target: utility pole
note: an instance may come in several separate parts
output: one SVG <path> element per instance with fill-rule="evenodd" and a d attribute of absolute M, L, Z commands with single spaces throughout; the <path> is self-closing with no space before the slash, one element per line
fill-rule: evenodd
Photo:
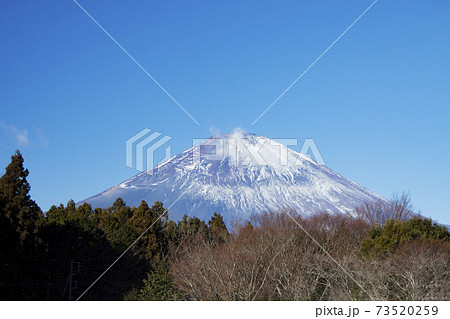
<path fill-rule="evenodd" d="M 69 289 L 68 298 L 69 302 L 71 299 L 72 289 L 72 285 L 73 269 L 73 259 L 71 259 L 70 265 L 69 282 Z"/>
<path fill-rule="evenodd" d="M 70 270 L 68 278 L 66 284 L 66 286 L 63 292 L 63 299 L 67 287 L 68 285 L 68 300 L 70 301 L 72 297 L 72 289 L 76 289 L 78 286 L 78 281 L 74 281 L 73 279 L 73 275 L 74 275 L 79 272 L 80 272 L 80 262 L 74 262 L 72 258 L 71 260 L 70 265 Z"/>

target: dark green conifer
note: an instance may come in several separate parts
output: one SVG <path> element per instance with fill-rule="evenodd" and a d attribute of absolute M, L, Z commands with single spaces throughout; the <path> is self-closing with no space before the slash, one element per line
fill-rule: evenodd
<path fill-rule="evenodd" d="M 173 284 L 169 269 L 169 265 L 167 261 L 163 258 L 158 264 L 156 268 L 148 274 L 146 279 L 143 280 L 144 286 L 140 291 L 139 296 L 139 300 L 154 301 L 167 301 L 176 299 L 177 292 Z"/>
<path fill-rule="evenodd" d="M 229 234 L 225 223 L 222 216 L 215 212 L 211 218 L 208 222 L 210 238 L 211 238 L 213 242 L 218 243 L 225 241 L 226 238 Z"/>
<path fill-rule="evenodd" d="M 43 216 L 41 211 L 37 204 L 32 200 L 29 194 L 30 186 L 27 180 L 28 170 L 24 168 L 23 164 L 24 160 L 20 152 L 16 151 L 15 155 L 11 156 L 11 162 L 6 168 L 6 172 L 0 179 L 0 213 L 1 227 L 6 229 L 1 229 L 2 236 L 8 234 L 7 239 L 15 242 L 10 244 L 18 244 L 22 246 L 35 244 L 35 236 L 38 230 L 39 224 Z M 1 244 L 6 244 L 3 240 Z"/>
<path fill-rule="evenodd" d="M 367 238 L 361 243 L 361 252 L 364 257 L 382 257 L 394 252 L 402 243 L 413 240 L 450 242 L 450 233 L 446 227 L 438 225 L 430 219 L 426 219 L 419 217 L 415 217 L 408 220 L 396 221 L 392 219 L 388 220 L 385 225 L 376 227 L 370 231 Z"/>
<path fill-rule="evenodd" d="M 167 220 L 167 213 L 161 202 L 157 202 L 150 208 L 145 201 L 142 201 L 140 206 L 134 209 L 132 217 L 130 219 L 130 223 L 139 235 L 145 233 L 136 245 L 135 251 L 140 255 L 151 261 L 158 261 L 167 251 L 166 238 L 163 231 L 165 223 Z"/>
<path fill-rule="evenodd" d="M 40 241 L 38 231 L 43 218 L 43 214 L 38 206 L 31 198 L 29 194 L 30 186 L 27 180 L 28 170 L 24 168 L 23 164 L 24 160 L 20 152 L 16 151 L 15 155 L 11 156 L 11 162 L 6 168 L 5 174 L 0 179 L 0 299 L 17 299 L 32 298 L 35 293 L 35 286 L 24 293 L 23 285 L 26 283 L 33 283 L 38 275 L 37 261 L 40 254 L 38 250 Z"/>

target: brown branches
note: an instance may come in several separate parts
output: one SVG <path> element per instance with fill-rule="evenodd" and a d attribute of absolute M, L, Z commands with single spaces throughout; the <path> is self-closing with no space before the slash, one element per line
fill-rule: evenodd
<path fill-rule="evenodd" d="M 410 241 L 399 247 L 397 251 L 383 259 L 365 259 L 360 257 L 360 244 L 367 235 L 371 227 L 366 220 L 342 215 L 319 214 L 307 219 L 295 216 L 295 222 L 286 215 L 270 213 L 253 217 L 250 223 L 231 234 L 221 244 L 211 243 L 206 236 L 198 235 L 186 242 L 171 257 L 171 270 L 175 284 L 179 290 L 184 292 L 184 298 L 191 300 L 369 300 L 369 295 L 378 300 L 408 300 L 449 298 L 449 290 L 445 284 L 448 280 L 450 251 L 448 243 Z M 400 202 L 391 206 L 397 217 L 401 219 L 407 216 L 404 199 Z M 328 253 L 327 255 L 306 233 L 307 231 Z"/>

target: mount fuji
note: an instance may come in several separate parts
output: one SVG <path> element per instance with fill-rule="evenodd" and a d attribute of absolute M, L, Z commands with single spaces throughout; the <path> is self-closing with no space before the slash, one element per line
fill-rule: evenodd
<path fill-rule="evenodd" d="M 320 165 L 309 157 L 290 149 L 286 146 L 266 137 L 239 131 L 231 133 L 214 136 L 150 169 L 79 203 L 88 202 L 94 207 L 108 207 L 120 196 L 129 206 L 138 206 L 143 199 L 151 206 L 156 200 L 162 202 L 169 211 L 169 217 L 174 220 L 180 220 L 184 214 L 208 220 L 214 211 L 222 214 L 227 222 L 248 219 L 250 215 L 271 211 L 280 212 L 285 209 L 307 216 L 318 212 L 341 213 L 352 213 L 355 207 L 363 203 L 384 199 L 367 189 L 345 178 L 324 165 Z"/>

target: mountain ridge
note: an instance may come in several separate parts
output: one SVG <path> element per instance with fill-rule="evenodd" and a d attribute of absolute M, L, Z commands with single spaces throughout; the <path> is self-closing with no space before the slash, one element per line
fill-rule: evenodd
<path fill-rule="evenodd" d="M 91 204 L 95 207 L 109 207 L 119 196 L 131 206 L 136 206 L 144 199 L 150 204 L 160 200 L 169 211 L 169 216 L 174 219 L 179 219 L 185 214 L 206 219 L 215 212 L 221 213 L 227 221 L 247 219 L 252 214 L 285 209 L 293 210 L 303 215 L 310 215 L 320 211 L 327 211 L 331 213 L 352 213 L 354 208 L 367 201 L 385 200 L 366 188 L 349 180 L 325 166 L 317 163 L 307 156 L 290 149 L 276 141 L 260 135 L 237 131 L 213 136 L 181 153 L 170 158 L 156 167 L 136 175 L 125 181 L 83 201 Z"/>

